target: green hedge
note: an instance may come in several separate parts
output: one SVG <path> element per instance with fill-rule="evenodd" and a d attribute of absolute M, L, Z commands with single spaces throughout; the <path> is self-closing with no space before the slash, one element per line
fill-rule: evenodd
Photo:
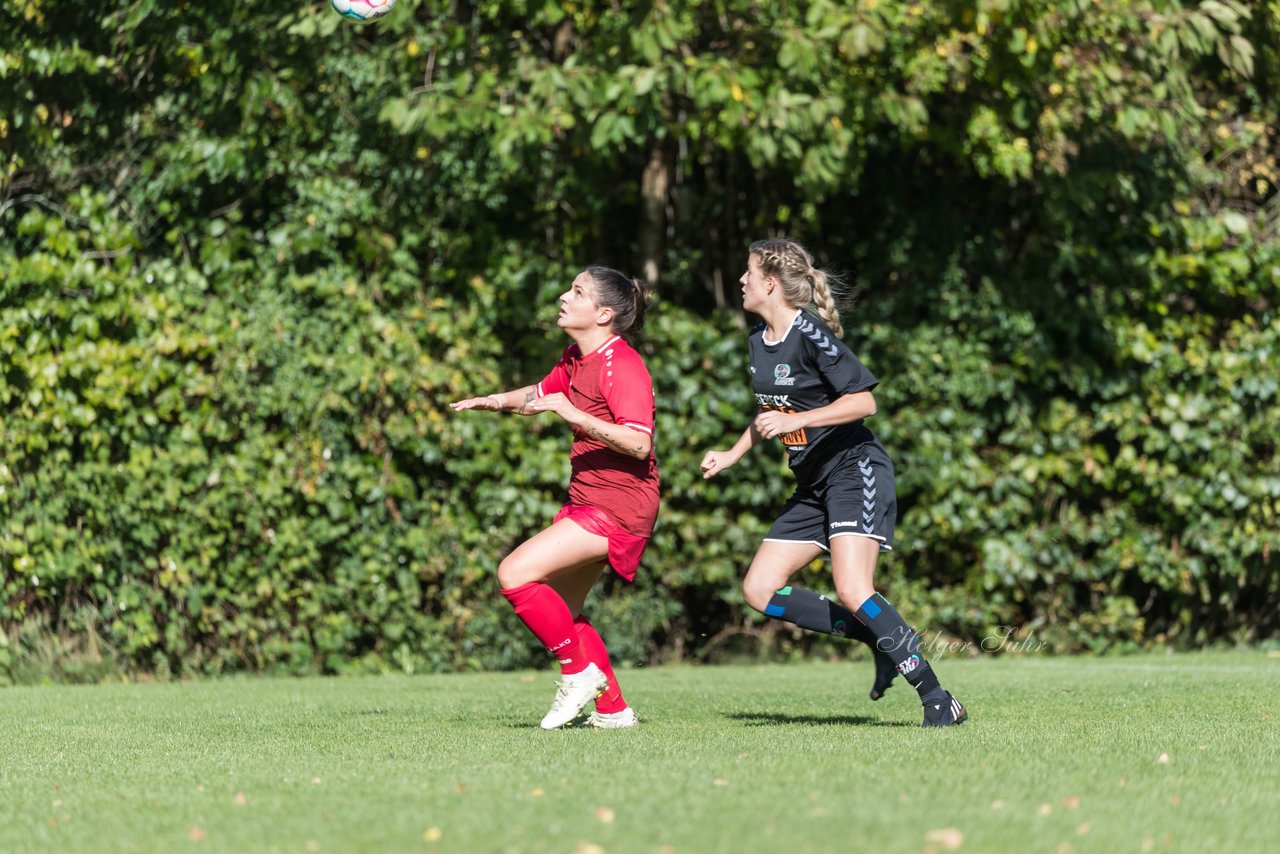
<path fill-rule="evenodd" d="M 0 325 L 5 359 L 2 490 L 6 669 L 14 678 L 36 671 L 42 644 L 69 643 L 53 663 L 64 677 L 101 674 L 104 655 L 122 669 L 179 674 L 251 669 L 291 672 L 527 666 L 543 659 L 496 594 L 495 564 L 511 546 L 546 523 L 564 491 L 568 437 L 557 422 L 447 411 L 450 398 L 536 379 L 561 343 L 550 333 L 524 373 L 506 374 L 510 354 L 484 318 L 502 288 L 477 277 L 461 300 L 317 273 L 270 272 L 236 303 L 167 261 L 137 267 L 130 250 L 96 264 L 83 262 L 89 235 L 118 250 L 135 242 L 88 200 L 78 215 L 91 223 L 78 233 L 43 210 L 27 213 L 21 231 L 50 247 L 15 263 Z M 1168 638 L 1194 643 L 1274 633 L 1274 546 L 1280 487 L 1274 451 L 1277 379 L 1265 368 L 1278 343 L 1274 326 L 1236 320 L 1216 347 L 1177 318 L 1158 336 L 1139 324 L 1114 336 L 1113 368 L 1081 372 L 1079 399 L 1034 406 L 1023 373 L 1043 383 L 1048 366 L 1033 363 L 1037 326 L 985 287 L 945 319 L 957 334 L 903 336 L 885 324 L 869 324 L 856 344 L 884 377 L 876 425 L 897 459 L 902 508 L 898 550 L 883 564 L 882 583 L 923 628 L 972 641 L 1013 625 L 1058 649 L 1116 649 Z M 645 338 L 659 399 L 658 435 L 664 483 L 663 517 L 637 586 L 608 581 L 594 607 L 623 662 L 810 649 L 814 641 L 785 632 L 768 634 L 742 607 L 736 580 L 791 482 L 780 455 L 759 450 L 722 480 L 703 482 L 696 464 L 703 449 L 729 441 L 750 416 L 742 330 L 661 305 Z M 805 582 L 829 590 L 820 568 Z"/>

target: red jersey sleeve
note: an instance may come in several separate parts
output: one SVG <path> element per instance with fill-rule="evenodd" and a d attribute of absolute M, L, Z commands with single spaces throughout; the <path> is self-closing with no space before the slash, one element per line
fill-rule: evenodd
<path fill-rule="evenodd" d="M 604 374 L 601 378 L 600 388 L 616 423 L 625 425 L 650 435 L 654 432 L 655 401 L 651 377 L 640 355 L 628 345 L 614 346 L 611 354 L 607 352 Z"/>
<path fill-rule="evenodd" d="M 568 363 L 576 351 L 576 345 L 570 345 L 563 353 L 560 361 L 555 365 L 547 376 L 536 385 L 536 392 L 539 397 L 558 392 L 568 394 L 570 389 L 570 381 L 568 367 Z"/>

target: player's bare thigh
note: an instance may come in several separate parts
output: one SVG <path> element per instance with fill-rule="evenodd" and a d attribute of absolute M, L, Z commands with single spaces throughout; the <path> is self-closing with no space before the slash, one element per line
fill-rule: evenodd
<path fill-rule="evenodd" d="M 880 552 L 880 541 L 872 537 L 857 535 L 842 535 L 830 538 L 832 572 L 837 594 L 846 607 L 855 611 L 875 593 L 874 574 Z"/>
<path fill-rule="evenodd" d="M 588 532 L 570 519 L 564 518 L 534 535 L 511 552 L 500 564 L 498 570 L 499 584 L 505 589 L 511 589 L 532 582 L 547 582 L 564 575 L 577 575 L 585 565 L 603 564 L 607 557 L 608 541 L 606 537 Z"/>
<path fill-rule="evenodd" d="M 792 574 L 823 554 L 821 547 L 812 542 L 784 542 L 769 540 L 761 544 L 743 580 L 743 594 L 748 605 L 758 611 L 763 612 L 777 590 L 785 586 Z"/>

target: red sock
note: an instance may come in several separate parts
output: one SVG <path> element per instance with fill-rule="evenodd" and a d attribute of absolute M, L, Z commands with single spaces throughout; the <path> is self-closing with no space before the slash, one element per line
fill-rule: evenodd
<path fill-rule="evenodd" d="M 540 582 L 530 582 L 515 588 L 500 591 L 511 603 L 517 616 L 558 660 L 563 674 L 573 674 L 583 671 L 590 662 L 582 649 L 569 609 L 560 595 L 547 584 Z"/>
<path fill-rule="evenodd" d="M 595 628 L 583 614 L 575 619 L 573 624 L 585 657 L 600 668 L 608 679 L 608 684 L 604 691 L 595 701 L 596 711 L 607 714 L 618 712 L 627 707 L 614 674 L 604 642 Z"/>

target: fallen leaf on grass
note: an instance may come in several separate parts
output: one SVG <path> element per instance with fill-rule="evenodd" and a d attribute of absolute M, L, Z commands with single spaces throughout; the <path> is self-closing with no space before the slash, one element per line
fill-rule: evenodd
<path fill-rule="evenodd" d="M 1167 764 L 1171 761 L 1168 753 L 1161 753 L 1157 760 L 1158 764 Z"/>
<path fill-rule="evenodd" d="M 1045 816 L 1049 815 L 1052 811 L 1052 806 L 1047 803 L 1042 803 L 1039 807 L 1037 812 L 1039 816 Z"/>
<path fill-rule="evenodd" d="M 432 843 L 439 841 L 442 838 L 443 834 L 442 830 L 438 827 L 431 827 L 423 833 L 423 837 L 424 841 Z"/>
<path fill-rule="evenodd" d="M 1077 826 L 1076 830 L 1077 834 L 1082 836 L 1088 834 L 1092 827 L 1092 822 L 1084 822 Z"/>
<path fill-rule="evenodd" d="M 234 796 L 233 803 L 237 806 L 245 806 L 247 803 L 247 798 L 243 792 L 239 792 Z"/>
<path fill-rule="evenodd" d="M 201 842 L 207 838 L 207 834 L 204 829 L 198 826 L 192 826 L 188 834 L 189 840 L 193 842 Z"/>
<path fill-rule="evenodd" d="M 603 823 L 612 823 L 615 819 L 615 811 L 611 808 L 606 806 L 602 806 L 595 809 L 595 814 L 598 820 Z"/>
<path fill-rule="evenodd" d="M 1061 802 L 1062 806 L 1071 809 L 1077 808 L 1080 804 L 1080 799 L 1078 796 L 1073 795 L 1062 798 Z"/>
<path fill-rule="evenodd" d="M 963 845 L 964 839 L 963 833 L 954 827 L 929 830 L 925 837 L 925 851 L 950 851 L 959 849 Z"/>
<path fill-rule="evenodd" d="M 530 792 L 530 796 L 535 797 L 542 797 L 545 793 L 543 789 L 539 787 L 535 787 Z"/>
<path fill-rule="evenodd" d="M 717 778 L 713 781 L 713 785 L 718 786 L 729 786 L 729 781 L 721 778 Z"/>
<path fill-rule="evenodd" d="M 580 841 L 575 851 L 575 854 L 604 854 L 604 848 L 596 844 Z"/>

